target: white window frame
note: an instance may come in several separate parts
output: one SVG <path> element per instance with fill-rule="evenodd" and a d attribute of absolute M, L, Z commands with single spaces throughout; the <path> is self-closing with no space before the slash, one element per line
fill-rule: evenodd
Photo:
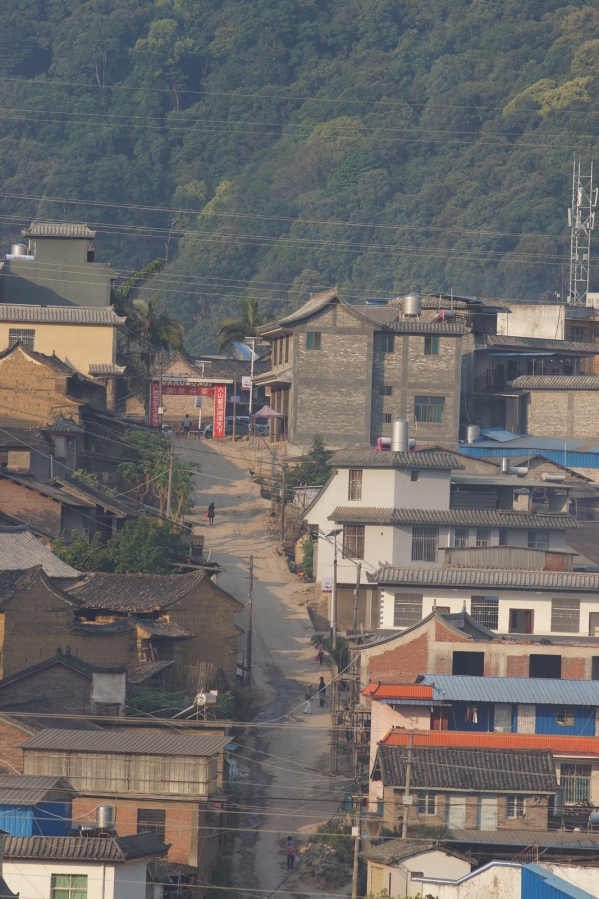
<path fill-rule="evenodd" d="M 526 817 L 526 800 L 524 795 L 518 794 L 514 794 L 506 796 L 505 805 L 505 815 L 506 819 L 520 819 Z"/>

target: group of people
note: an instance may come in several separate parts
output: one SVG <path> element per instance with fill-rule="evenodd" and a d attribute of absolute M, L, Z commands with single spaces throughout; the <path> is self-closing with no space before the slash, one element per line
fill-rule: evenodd
<path fill-rule="evenodd" d="M 313 699 L 318 698 L 320 707 L 324 707 L 326 698 L 326 684 L 323 676 L 321 676 L 319 682 L 317 692 L 312 696 L 312 684 L 309 684 L 307 688 L 306 687 L 305 698 L 306 702 L 304 708 L 304 714 L 311 714 L 311 706 Z"/>

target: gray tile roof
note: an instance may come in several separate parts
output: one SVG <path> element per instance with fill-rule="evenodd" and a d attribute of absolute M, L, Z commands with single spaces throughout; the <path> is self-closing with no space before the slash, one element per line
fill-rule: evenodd
<path fill-rule="evenodd" d="M 70 631 L 76 634 L 87 636 L 109 637 L 129 632 L 131 629 L 131 624 L 129 618 L 124 618 L 109 623 L 97 624 L 90 622 L 76 621 L 70 626 Z"/>
<path fill-rule="evenodd" d="M 440 452 L 403 452 L 380 451 L 371 448 L 357 449 L 346 449 L 335 452 L 331 459 L 331 465 L 342 468 L 391 468 L 412 469 L 463 470 L 465 466 L 452 454 Z"/>
<path fill-rule="evenodd" d="M 38 222 L 33 220 L 28 228 L 21 230 L 24 237 L 68 237 L 93 239 L 97 233 L 88 228 L 87 223 L 64 223 Z"/>
<path fill-rule="evenodd" d="M 449 336 L 462 336 L 470 332 L 468 328 L 458 322 L 432 322 L 419 319 L 401 319 L 399 310 L 391 305 L 380 307 L 364 305 L 356 305 L 351 308 L 374 323 L 390 329 L 398 333 L 417 334 L 435 334 Z"/>
<path fill-rule="evenodd" d="M 49 577 L 64 578 L 76 578 L 81 575 L 77 570 L 60 559 L 42 544 L 33 534 L 28 526 L 0 527 L 0 571 L 13 570 L 23 571 L 39 565 Z"/>
<path fill-rule="evenodd" d="M 340 524 L 382 524 L 393 525 L 408 524 L 430 526 L 468 526 L 511 528 L 531 528 L 551 530 L 562 530 L 568 528 L 580 528 L 584 526 L 571 515 L 561 513 L 521 512 L 509 510 L 483 510 L 467 509 L 435 510 L 384 508 L 361 506 L 336 507 L 327 519 Z"/>
<path fill-rule="evenodd" d="M 123 325 L 127 317 L 121 317 L 116 314 L 112 306 L 98 307 L 52 306 L 41 306 L 21 304 L 10 304 L 0 303 L 0 321 L 7 322 L 17 322 L 53 324 L 115 325 Z"/>
<path fill-rule="evenodd" d="M 309 301 L 294 312 L 279 320 L 278 324 L 283 325 L 290 324 L 300 320 L 326 307 L 332 299 L 337 298 L 345 305 L 349 305 L 340 295 L 337 289 L 335 288 L 323 292 L 311 295 Z M 270 325 L 266 325 L 262 330 L 268 330 Z"/>
<path fill-rule="evenodd" d="M 164 661 L 146 662 L 134 662 L 127 666 L 127 674 L 129 683 L 138 685 L 174 664 L 174 660 L 162 660 Z"/>
<path fill-rule="evenodd" d="M 91 680 L 95 666 L 81 659 L 77 656 L 60 652 L 50 658 L 21 670 L 0 680 L 0 703 L 2 700 L 2 689 L 20 679 L 44 670 L 57 664 L 59 664 L 78 672 Z"/>
<path fill-rule="evenodd" d="M 438 847 L 434 843 L 422 841 L 414 842 L 408 840 L 390 839 L 384 843 L 369 849 L 360 853 L 361 858 L 385 864 L 392 864 L 401 860 Z"/>
<path fill-rule="evenodd" d="M 175 639 L 182 638 L 190 638 L 196 635 L 177 624 L 169 622 L 165 620 L 143 620 L 133 617 L 128 618 L 132 624 L 148 635 L 158 637 Z"/>
<path fill-rule="evenodd" d="M 527 847 L 536 844 L 543 848 L 566 846 L 599 850 L 599 832 L 591 833 L 541 830 L 535 831 L 524 829 L 485 831 L 451 828 L 451 837 L 447 837 L 442 841 L 450 844 L 467 843 L 510 845 Z"/>
<path fill-rule="evenodd" d="M 484 312 L 494 308 L 505 309 L 509 309 L 509 303 L 502 300 L 491 298 L 484 298 L 464 297 L 441 293 L 434 294 L 422 297 L 422 308 L 427 309 L 451 309 L 479 311 Z M 389 305 L 397 307 L 403 307 L 403 297 L 399 297 L 390 301 Z"/>
<path fill-rule="evenodd" d="M 0 607 L 8 600 L 22 590 L 33 585 L 38 578 L 42 570 L 42 566 L 39 565 L 28 569 L 20 570 L 10 570 L 0 571 Z"/>
<path fill-rule="evenodd" d="M 73 789 L 69 783 L 60 776 L 14 775 L 0 774 L 0 805 L 15 805 L 34 806 L 45 800 L 49 793 L 55 792 L 66 793 L 72 793 Z M 45 801 L 52 801 L 51 797 Z"/>
<path fill-rule="evenodd" d="M 567 376 L 547 375 L 541 376 L 525 375 L 517 378 L 511 382 L 513 388 L 528 389 L 563 390 L 599 390 L 599 377 L 595 376 Z"/>
<path fill-rule="evenodd" d="M 380 568 L 370 579 L 379 584 L 461 587 L 489 587 L 515 589 L 546 589 L 573 592 L 599 592 L 599 574 L 595 573 L 512 570 L 506 569 L 467 569 L 446 567 L 434 568 L 400 567 L 385 566 Z"/>
<path fill-rule="evenodd" d="M 186 574 L 176 575 L 90 573 L 85 580 L 68 591 L 80 600 L 85 608 L 104 609 L 127 612 L 151 612 L 172 605 L 200 584 L 206 575 L 204 569 Z"/>
<path fill-rule="evenodd" d="M 85 430 L 78 425 L 71 416 L 64 416 L 61 412 L 58 417 L 49 425 L 44 429 L 50 433 L 63 434 L 76 434 L 81 435 L 85 434 Z"/>
<path fill-rule="evenodd" d="M 122 863 L 139 858 L 166 856 L 169 846 L 150 833 L 144 833 L 123 837 L 49 837 L 45 836 L 23 837 L 7 836 L 4 846 L 4 859 L 10 861 L 18 859 L 76 861 L 96 861 Z"/>
<path fill-rule="evenodd" d="M 126 370 L 126 366 L 120 366 L 115 363 L 90 363 L 88 371 L 90 375 L 94 376 L 109 375 L 120 375 L 124 374 Z"/>
<path fill-rule="evenodd" d="M 485 335 L 486 346 L 490 348 L 523 349 L 553 351 L 557 353 L 566 352 L 588 354 L 599 354 L 599 347 L 593 343 L 589 343 L 539 338 L 497 335 Z"/>
<path fill-rule="evenodd" d="M 440 789 L 483 792 L 512 792 L 534 794 L 556 792 L 557 782 L 552 754 L 548 751 L 489 750 L 485 749 L 434 747 L 428 746 L 412 748 L 412 764 L 411 785 L 413 789 Z M 383 786 L 401 787 L 405 786 L 407 759 L 407 747 L 379 745 L 378 756 Z"/>
<path fill-rule="evenodd" d="M 73 730 L 57 730 L 45 729 L 23 745 L 24 750 L 44 750 L 62 752 L 74 751 L 83 753 L 90 752 L 151 755 L 167 755 L 193 757 L 209 757 L 216 756 L 230 740 L 230 737 L 166 732 L 141 732 L 133 730 L 125 730 L 94 732 L 84 732 Z"/>
<path fill-rule="evenodd" d="M 434 686 L 433 696 L 436 700 L 544 704 L 553 705 L 557 704 L 599 707 L 599 681 L 587 680 L 562 680 L 547 678 L 503 677 L 482 677 L 454 675 L 426 674 L 418 683 Z"/>

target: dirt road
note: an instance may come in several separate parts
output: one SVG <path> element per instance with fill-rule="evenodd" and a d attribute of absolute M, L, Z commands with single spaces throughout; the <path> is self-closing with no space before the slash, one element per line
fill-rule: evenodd
<path fill-rule="evenodd" d="M 217 582 L 245 604 L 247 596 L 249 555 L 254 556 L 252 693 L 257 727 L 249 728 L 237 755 L 244 776 L 239 796 L 252 807 L 237 822 L 243 830 L 237 842 L 235 856 L 235 878 L 238 885 L 274 892 L 284 882 L 298 892 L 301 869 L 287 879 L 284 841 L 289 833 L 301 844 L 315 824 L 325 821 L 336 811 L 343 796 L 345 782 L 328 776 L 330 714 L 315 701 L 310 715 L 304 714 L 304 690 L 310 682 L 315 689 L 322 672 L 328 683 L 330 670 L 318 666 L 310 639 L 314 632 L 305 604 L 305 590 L 276 551 L 276 536 L 265 513 L 269 504 L 260 498 L 259 487 L 250 480 L 251 452 L 247 444 L 224 444 L 217 449 L 215 443 L 177 440 L 177 452 L 202 464 L 202 472 L 196 477 L 197 489 L 194 499 L 198 507 L 200 520 L 205 522 L 205 548 L 224 569 Z M 214 528 L 210 528 L 202 514 L 212 500 L 216 508 Z M 240 613 L 238 625 L 246 630 L 246 612 Z M 240 642 L 245 656 L 245 636 Z"/>

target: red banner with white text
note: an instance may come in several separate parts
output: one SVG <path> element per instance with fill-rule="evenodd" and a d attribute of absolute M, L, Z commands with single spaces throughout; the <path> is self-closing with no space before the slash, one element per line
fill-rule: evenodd
<path fill-rule="evenodd" d="M 214 438 L 223 438 L 225 434 L 226 400 L 226 385 L 216 385 L 214 389 L 214 411 L 213 434 Z"/>
<path fill-rule="evenodd" d="M 226 389 L 223 384 L 216 387 L 189 384 L 163 383 L 162 388 L 163 403 L 166 396 L 198 396 L 209 397 L 214 396 L 216 390 L 222 388 L 225 392 L 225 403 L 226 401 Z M 149 423 L 153 426 L 159 426 L 160 422 L 158 410 L 160 406 L 160 383 L 159 379 L 152 379 L 150 386 L 149 419 Z M 224 412 L 223 414 L 223 429 L 224 427 Z"/>

